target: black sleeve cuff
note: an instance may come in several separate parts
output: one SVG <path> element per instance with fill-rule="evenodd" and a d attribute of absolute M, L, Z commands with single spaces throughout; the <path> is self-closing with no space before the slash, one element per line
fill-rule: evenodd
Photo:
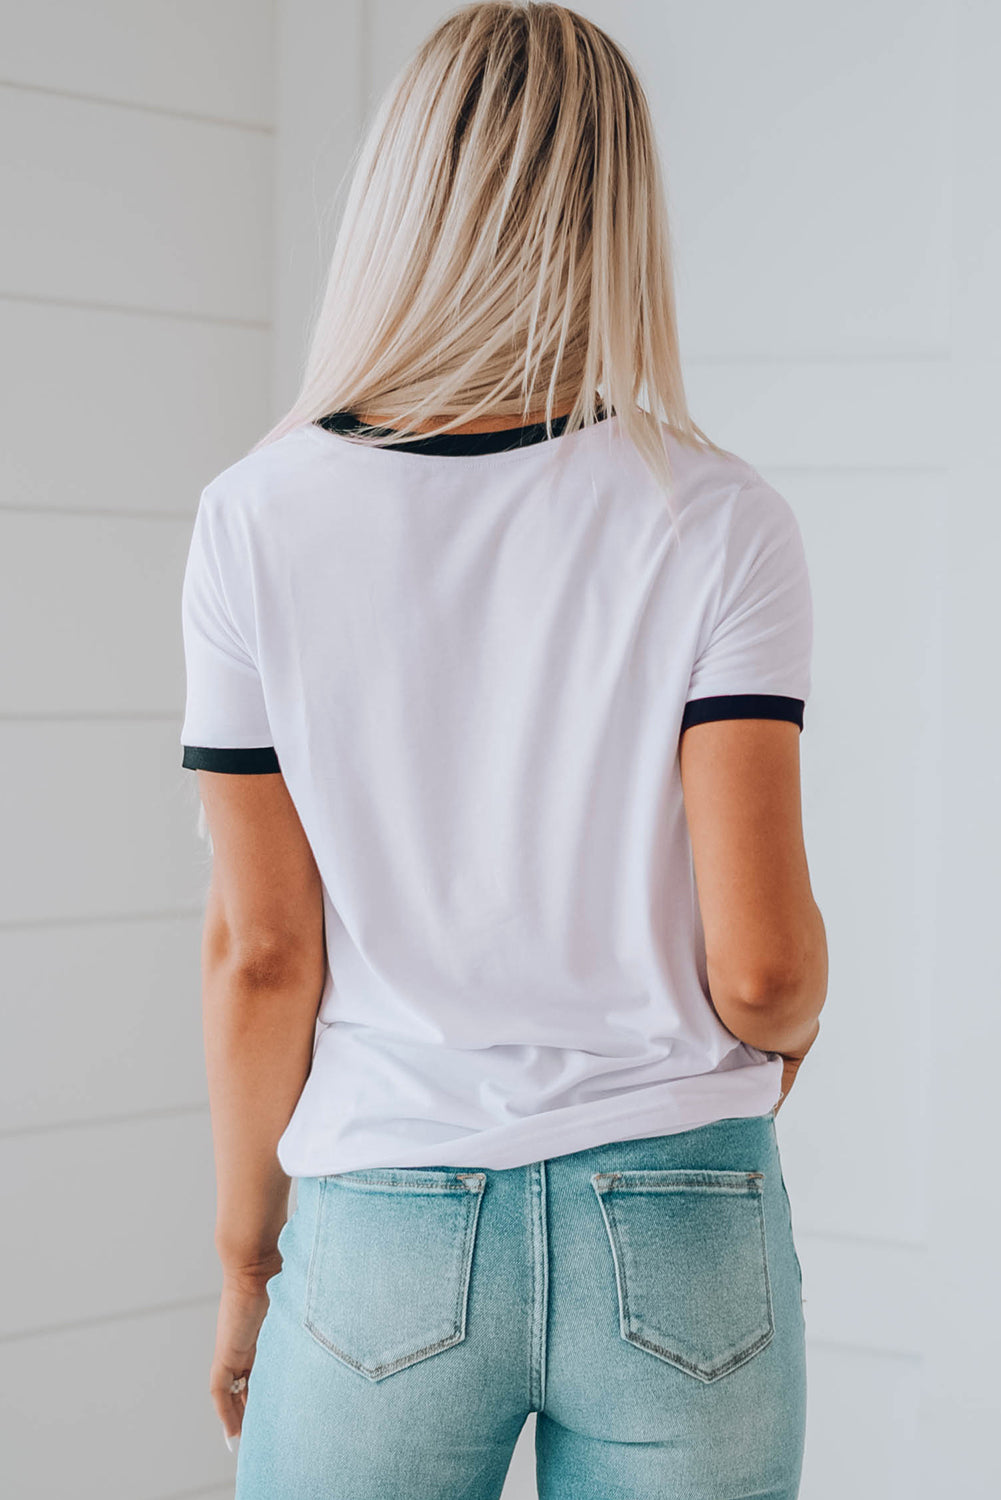
<path fill-rule="evenodd" d="M 681 726 L 682 732 L 691 725 L 718 720 L 738 718 L 762 718 L 786 720 L 797 724 L 802 731 L 805 699 L 775 694 L 727 694 L 694 699 L 687 702 L 684 709 Z"/>
<path fill-rule="evenodd" d="M 280 770 L 276 752 L 273 746 L 246 748 L 223 748 L 183 745 L 182 767 L 216 772 L 250 774 L 274 773 Z"/>

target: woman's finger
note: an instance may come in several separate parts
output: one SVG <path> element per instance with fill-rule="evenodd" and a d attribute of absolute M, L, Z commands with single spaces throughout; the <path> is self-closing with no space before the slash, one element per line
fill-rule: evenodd
<path fill-rule="evenodd" d="M 209 1387 L 215 1410 L 228 1437 L 238 1436 L 242 1429 L 242 1422 L 246 1404 L 246 1388 L 238 1392 L 233 1392 L 230 1387 L 240 1375 L 249 1376 L 249 1370 L 237 1371 L 224 1361 L 216 1359 L 211 1366 Z"/>

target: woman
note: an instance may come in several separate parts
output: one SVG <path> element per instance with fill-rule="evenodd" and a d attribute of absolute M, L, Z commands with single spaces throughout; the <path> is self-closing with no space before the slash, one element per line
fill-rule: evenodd
<path fill-rule="evenodd" d="M 817 1031 L 827 984 L 826 938 L 803 851 L 798 757 L 812 646 L 811 588 L 793 511 L 748 463 L 712 444 L 686 413 L 662 192 L 648 107 L 631 65 L 605 32 L 561 5 L 472 4 L 445 19 L 387 95 L 354 173 L 299 399 L 282 423 L 202 491 L 182 591 L 187 684 L 182 763 L 196 770 L 214 852 L 203 944 L 205 1035 L 218 1184 L 217 1246 L 225 1274 L 210 1388 L 230 1445 L 240 1432 L 238 1500 L 498 1497 L 524 1418 L 534 1410 L 540 1497 L 795 1496 L 806 1406 L 801 1282 L 773 1117 Z"/>

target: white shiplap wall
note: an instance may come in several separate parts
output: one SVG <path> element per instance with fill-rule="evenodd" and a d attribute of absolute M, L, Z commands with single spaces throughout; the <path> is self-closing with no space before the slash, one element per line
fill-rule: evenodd
<path fill-rule="evenodd" d="M 11 1499 L 218 1500 L 232 1492 L 233 1465 L 206 1392 L 219 1281 L 212 1241 L 214 1191 L 199 1012 L 199 908 L 208 868 L 195 834 L 196 786 L 178 762 L 183 676 L 179 621 L 180 576 L 198 492 L 213 474 L 243 453 L 272 420 L 274 18 L 269 0 L 46 1 L 5 6 L 0 118 L 5 232 L 0 243 L 0 332 L 6 376 L 0 412 L 0 760 L 4 857 L 0 886 L 3 1049 L 0 1053 L 0 1181 L 4 1182 L 0 1322 L 0 1491 Z"/>

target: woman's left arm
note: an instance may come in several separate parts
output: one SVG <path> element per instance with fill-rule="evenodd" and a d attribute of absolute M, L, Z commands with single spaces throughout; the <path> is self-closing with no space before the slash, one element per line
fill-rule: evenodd
<path fill-rule="evenodd" d="M 277 1160 L 276 1147 L 299 1098 L 311 1065 L 316 1019 L 326 971 L 321 880 L 313 855 L 281 773 L 236 774 L 198 770 L 199 788 L 212 840 L 213 861 L 202 942 L 202 974 L 204 1041 L 217 1185 L 215 1244 L 224 1272 L 224 1289 L 210 1390 L 227 1433 L 239 1432 L 244 1402 L 227 1391 L 231 1376 L 249 1372 L 267 1303 L 263 1285 L 282 1265 L 276 1242 L 286 1219 L 290 1181 Z"/>

